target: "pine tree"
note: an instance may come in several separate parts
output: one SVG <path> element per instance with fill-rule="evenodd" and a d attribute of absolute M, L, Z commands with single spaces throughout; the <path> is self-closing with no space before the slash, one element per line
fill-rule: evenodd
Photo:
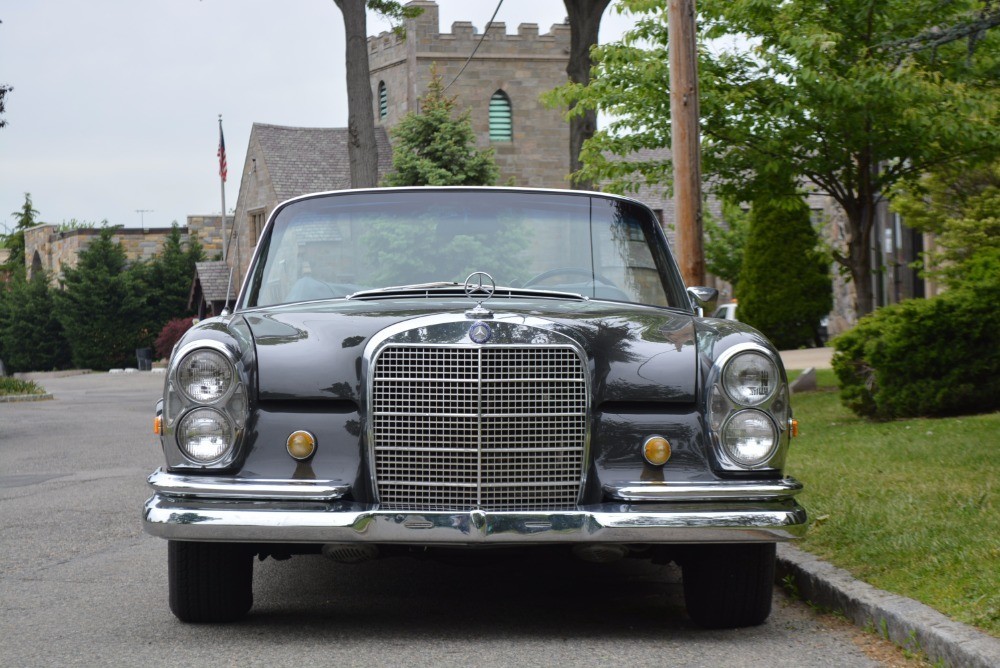
<path fill-rule="evenodd" d="M 3 351 L 3 359 L 8 372 L 23 371 L 40 371 L 65 368 L 70 362 L 69 348 L 64 335 L 62 326 L 56 316 L 55 306 L 48 278 L 44 272 L 37 272 L 28 280 L 21 274 L 14 274 L 0 300 L 0 347 Z"/>
<path fill-rule="evenodd" d="M 77 266 L 64 268 L 63 290 L 55 293 L 58 316 L 70 345 L 72 364 L 78 368 L 105 369 L 115 367 L 134 366 L 136 347 L 148 347 L 155 333 L 143 332 L 144 309 L 147 299 L 134 275 L 128 271 L 125 252 L 121 245 L 113 240 L 114 228 L 104 227 L 88 247 L 79 253 Z"/>
<path fill-rule="evenodd" d="M 832 284 L 829 272 L 829 260 L 817 251 L 818 237 L 811 224 L 808 206 L 800 196 L 772 197 L 763 196 L 753 202 L 749 230 L 737 294 L 739 301 L 739 319 L 762 331 L 779 349 L 796 349 L 818 341 L 818 329 L 821 318 L 829 313 L 832 307 Z"/>
<path fill-rule="evenodd" d="M 393 130 L 393 171 L 384 178 L 384 186 L 465 185 L 493 185 L 499 174 L 493 155 L 493 149 L 477 150 L 468 110 L 455 118 L 455 97 L 445 97 L 441 78 L 433 67 L 431 80 L 426 94 L 420 99 L 420 113 L 408 113 Z"/>
<path fill-rule="evenodd" d="M 6 236 L 3 241 L 3 247 L 10 251 L 7 261 L 0 269 L 15 274 L 24 276 L 26 272 L 25 267 L 25 249 L 24 230 L 33 227 L 37 224 L 39 212 L 34 209 L 30 193 L 25 192 L 25 200 L 21 209 L 10 214 L 16 221 L 14 232 Z"/>

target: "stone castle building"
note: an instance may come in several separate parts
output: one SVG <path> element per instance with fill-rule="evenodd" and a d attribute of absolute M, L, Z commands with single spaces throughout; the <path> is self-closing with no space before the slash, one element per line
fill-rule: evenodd
<path fill-rule="evenodd" d="M 512 34 L 502 22 L 491 23 L 482 33 L 470 22 L 454 22 L 449 31 L 440 31 L 438 5 L 428 0 L 410 2 L 424 10 L 420 16 L 405 21 L 405 39 L 389 31 L 367 39 L 381 179 L 392 167 L 391 129 L 409 113 L 419 111 L 419 99 L 425 94 L 434 68 L 462 113 L 468 109 L 478 148 L 492 147 L 500 172 L 499 185 L 563 189 L 569 187 L 569 128 L 561 110 L 544 107 L 539 96 L 566 82 L 570 36 L 569 24 L 556 24 L 543 34 L 536 23 L 521 23 Z M 286 199 L 311 192 L 350 188 L 346 128 L 301 128 L 254 123 L 242 172 L 228 263 L 240 278 L 244 277 L 263 226 L 276 205 Z M 672 238 L 673 206 L 664 188 L 643 188 L 636 196 L 655 210 Z M 717 204 L 709 201 L 707 208 L 718 211 Z M 212 268 L 204 267 L 207 283 Z"/>
<path fill-rule="evenodd" d="M 410 3 L 423 9 L 423 14 L 406 22 L 405 39 L 389 31 L 368 39 L 369 60 L 376 124 L 389 130 L 411 112 L 419 112 L 419 101 L 431 80 L 433 67 L 447 88 L 445 95 L 456 98 L 456 109 L 470 111 L 470 120 L 480 147 L 492 146 L 500 172 L 499 184 L 531 187 L 566 188 L 569 169 L 569 129 L 561 110 L 544 107 L 539 95 L 566 83 L 570 34 L 568 24 L 557 24 L 541 35 L 537 23 L 521 23 L 514 34 L 508 34 L 504 22 L 490 23 L 482 34 L 469 22 L 453 22 L 450 32 L 440 32 L 437 3 L 424 0 Z"/>

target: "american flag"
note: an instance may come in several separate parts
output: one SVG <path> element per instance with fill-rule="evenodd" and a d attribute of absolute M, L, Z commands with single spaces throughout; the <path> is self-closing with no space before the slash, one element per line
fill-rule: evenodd
<path fill-rule="evenodd" d="M 219 159 L 219 174 L 223 182 L 225 182 L 227 177 L 227 163 L 224 138 L 220 119 L 220 137 L 217 155 Z"/>

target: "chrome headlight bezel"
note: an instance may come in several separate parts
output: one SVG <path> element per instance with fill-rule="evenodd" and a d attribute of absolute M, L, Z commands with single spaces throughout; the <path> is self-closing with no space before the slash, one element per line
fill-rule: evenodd
<path fill-rule="evenodd" d="M 164 391 L 162 440 L 168 468 L 194 470 L 227 468 L 233 465 L 237 458 L 249 409 L 245 378 L 241 375 L 236 348 L 218 341 L 209 339 L 190 342 L 175 350 L 168 370 Z M 201 459 L 191 454 L 182 442 L 182 424 L 191 414 L 204 409 L 209 409 L 221 415 L 229 427 L 229 442 L 218 456 L 207 459 Z M 185 390 L 181 377 L 183 366 L 200 353 L 209 353 L 215 361 L 226 366 L 224 375 L 227 379 L 222 390 L 202 399 Z"/>
<path fill-rule="evenodd" d="M 758 343 L 742 343 L 725 350 L 715 361 L 708 376 L 706 404 L 707 422 L 716 460 L 722 471 L 735 472 L 777 470 L 783 466 L 788 442 L 788 420 L 790 416 L 787 383 L 780 359 L 774 351 Z M 726 443 L 725 430 L 733 424 L 732 420 L 739 414 L 765 417 L 773 435 L 772 443 L 759 456 L 747 459 L 740 456 L 737 449 Z M 746 379 L 746 384 L 741 387 L 734 384 L 741 379 Z M 741 372 L 740 365 L 744 366 L 749 372 Z"/>

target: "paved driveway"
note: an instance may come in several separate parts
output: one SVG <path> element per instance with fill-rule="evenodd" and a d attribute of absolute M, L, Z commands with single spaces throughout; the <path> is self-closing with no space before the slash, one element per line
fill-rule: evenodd
<path fill-rule="evenodd" d="M 246 622 L 229 625 L 183 625 L 171 617 L 166 600 L 166 543 L 141 532 L 140 509 L 149 492 L 144 477 L 162 461 L 152 428 L 152 410 L 164 377 L 147 374 L 97 374 L 40 380 L 56 398 L 41 402 L 0 404 L 0 666 L 314 666 L 509 666 L 830 666 L 878 666 L 854 645 L 849 629 L 834 628 L 803 605 L 777 593 L 772 618 L 759 628 L 709 632 L 693 626 L 684 613 L 677 570 L 631 560 L 601 567 L 555 557 L 467 559 L 449 563 L 411 559 L 388 559 L 352 566 L 337 565 L 313 555 L 255 565 L 255 607 Z"/>

